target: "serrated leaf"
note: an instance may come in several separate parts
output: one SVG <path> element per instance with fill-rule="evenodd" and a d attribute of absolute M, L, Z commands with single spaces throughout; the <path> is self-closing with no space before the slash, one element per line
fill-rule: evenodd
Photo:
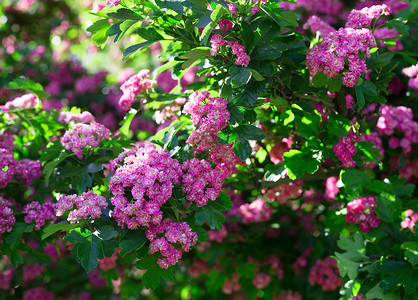
<path fill-rule="evenodd" d="M 341 180 L 344 184 L 345 191 L 350 195 L 358 194 L 362 191 L 363 187 L 367 185 L 370 181 L 369 176 L 365 173 L 361 171 L 356 169 L 351 168 L 349 169 L 345 169 L 341 171 L 340 176 Z"/>
<path fill-rule="evenodd" d="M 304 150 L 303 152 L 299 150 L 292 149 L 282 155 L 284 159 L 286 168 L 288 171 L 288 175 L 290 179 L 294 180 L 302 177 L 306 173 L 314 174 L 317 171 L 320 165 L 322 160 L 322 156 L 320 152 L 312 151 L 308 149 Z"/>
<path fill-rule="evenodd" d="M 44 228 L 43 233 L 41 239 L 43 240 L 57 232 L 62 231 L 66 232 L 70 231 L 75 228 L 80 226 L 79 224 L 59 223 L 54 223 L 56 224 L 51 224 Z"/>
<path fill-rule="evenodd" d="M 124 256 L 131 252 L 133 252 L 141 248 L 145 245 L 148 240 L 144 232 L 139 230 L 135 230 L 137 231 L 129 231 L 123 238 L 120 243 L 119 248 L 121 248 L 120 256 Z"/>
<path fill-rule="evenodd" d="M 401 248 L 405 250 L 405 255 L 408 259 L 409 262 L 413 265 L 417 265 L 418 263 L 418 242 L 406 242 L 401 245 Z"/>
<path fill-rule="evenodd" d="M 94 235 L 92 235 L 89 237 L 84 239 L 83 243 L 79 243 L 77 251 L 77 256 L 80 258 L 81 264 L 87 273 L 89 273 L 98 266 L 98 259 L 104 259 L 104 254 L 103 245 L 100 239 Z"/>
<path fill-rule="evenodd" d="M 99 239 L 104 240 L 109 240 L 118 234 L 118 230 L 117 232 L 112 226 L 108 225 L 104 225 L 97 228 L 95 233 L 94 233 Z"/>
<path fill-rule="evenodd" d="M 13 227 L 13 231 L 5 238 L 5 242 L 10 245 L 10 250 L 15 251 L 19 245 L 22 237 L 24 233 L 28 233 L 33 231 L 34 224 L 28 224 L 20 222 L 16 222 Z"/>

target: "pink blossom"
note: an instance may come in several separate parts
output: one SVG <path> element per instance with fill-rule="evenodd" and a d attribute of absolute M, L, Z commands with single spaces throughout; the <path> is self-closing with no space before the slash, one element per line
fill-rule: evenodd
<path fill-rule="evenodd" d="M 311 285 L 317 284 L 320 285 L 323 291 L 328 291 L 335 290 L 342 286 L 343 280 L 339 275 L 339 271 L 337 267 L 337 263 L 335 259 L 330 257 L 328 257 L 322 260 L 318 259 L 315 264 L 311 269 L 309 275 L 309 281 Z"/>

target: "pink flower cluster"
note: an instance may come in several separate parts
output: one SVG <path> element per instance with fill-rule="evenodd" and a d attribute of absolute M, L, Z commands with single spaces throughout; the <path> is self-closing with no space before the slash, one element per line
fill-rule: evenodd
<path fill-rule="evenodd" d="M 104 259 L 98 261 L 100 269 L 104 271 L 107 271 L 116 267 L 116 262 L 118 258 L 118 254 L 120 253 L 121 249 L 117 249 L 119 248 L 115 249 L 115 253 L 110 257 L 104 257 Z"/>
<path fill-rule="evenodd" d="M 269 274 L 263 273 L 257 273 L 253 278 L 253 284 L 256 288 L 257 289 L 264 289 L 271 281 L 271 277 Z"/>
<path fill-rule="evenodd" d="M 361 197 L 355 199 L 351 201 L 347 204 L 347 210 L 346 221 L 351 224 L 355 223 L 356 224 L 360 224 L 359 227 L 361 231 L 366 233 L 370 231 L 370 228 L 376 228 L 380 225 L 380 220 L 377 215 L 374 209 L 376 205 L 376 198 L 372 196 L 367 196 Z"/>
<path fill-rule="evenodd" d="M 358 136 L 353 133 L 350 133 L 346 136 L 341 138 L 339 142 L 333 147 L 333 151 L 334 151 L 336 155 L 342 163 L 344 168 L 349 168 L 353 167 L 357 164 L 356 163 L 352 158 L 351 156 L 356 154 L 357 150 L 355 146 L 355 143 L 359 141 L 359 140 Z"/>
<path fill-rule="evenodd" d="M 41 226 L 43 226 L 47 220 L 56 221 L 56 213 L 55 204 L 51 202 L 47 202 L 42 205 L 37 201 L 34 201 L 24 206 L 22 212 L 27 215 L 25 216 L 24 221 L 29 225 L 32 221 L 36 221 L 35 222 L 34 230 L 40 230 Z"/>
<path fill-rule="evenodd" d="M 239 209 L 240 209 L 240 213 L 243 219 L 243 223 L 251 223 L 262 222 L 270 220 L 271 217 L 273 213 L 273 209 L 267 205 L 267 202 L 262 198 L 258 198 L 258 199 L 250 203 L 242 204 Z"/>
<path fill-rule="evenodd" d="M 7 112 L 11 109 L 14 108 L 19 108 L 24 109 L 36 107 L 39 105 L 39 100 L 35 95 L 30 93 L 31 94 L 26 94 L 22 96 L 15 98 L 15 99 L 8 102 L 3 106 L 0 106 L 0 108 Z"/>
<path fill-rule="evenodd" d="M 156 150 L 154 145 L 150 144 L 143 148 L 135 149 L 137 151 L 129 150 L 123 161 L 123 165 L 115 165 L 116 170 L 114 175 L 111 179 L 109 185 L 109 189 L 112 193 L 113 197 L 111 201 L 115 208 L 113 216 L 121 227 L 127 227 L 134 230 L 141 226 L 148 227 L 152 224 L 157 225 L 162 221 L 162 213 L 159 208 L 171 197 L 173 186 L 180 183 L 182 175 L 181 166 L 177 160 L 170 158 L 170 152 L 161 149 Z"/>
<path fill-rule="evenodd" d="M 101 209 L 107 207 L 107 203 L 105 198 L 96 194 L 92 190 L 82 193 L 80 196 L 75 194 L 66 196 L 60 197 L 56 205 L 56 216 L 61 216 L 67 211 L 71 210 L 67 219 L 72 225 L 81 219 L 85 220 L 90 217 L 93 219 L 98 218 L 102 215 Z M 73 209 L 75 205 L 76 209 Z"/>
<path fill-rule="evenodd" d="M 376 39 L 378 40 L 390 38 L 399 36 L 399 32 L 394 29 L 389 29 L 385 27 L 381 28 L 379 28 L 375 30 L 374 34 Z M 401 42 L 400 38 L 394 40 L 391 42 L 395 42 L 395 45 L 387 48 L 390 50 L 395 51 L 399 51 L 403 50 L 403 46 Z M 379 47 L 384 47 L 385 44 L 383 42 L 379 42 Z"/>
<path fill-rule="evenodd" d="M 414 228 L 416 223 L 418 220 L 418 213 L 414 213 L 414 211 L 410 209 L 409 209 L 405 212 L 405 216 L 402 222 L 401 223 L 401 229 L 408 228 L 413 232 L 414 232 Z"/>
<path fill-rule="evenodd" d="M 291 149 L 291 147 L 293 144 L 292 136 L 288 138 L 283 138 L 281 142 L 275 144 L 271 149 L 269 153 L 270 159 L 275 165 L 284 160 L 283 158 L 283 154 Z"/>
<path fill-rule="evenodd" d="M 322 20 L 322 19 L 315 15 L 309 17 L 309 18 L 303 26 L 303 29 L 307 30 L 309 28 L 314 33 L 319 32 L 319 33 L 322 37 L 326 37 L 337 30 L 331 26 L 326 22 Z"/>
<path fill-rule="evenodd" d="M 120 0 L 107 0 L 107 4 L 110 5 L 115 5 L 115 6 L 120 4 Z"/>
<path fill-rule="evenodd" d="M 182 256 L 182 252 L 173 246 L 175 245 L 179 245 L 181 249 L 187 252 L 190 250 L 191 246 L 195 245 L 197 241 L 197 234 L 193 232 L 186 222 L 173 222 L 167 219 L 157 225 L 151 225 L 146 232 L 146 236 L 150 241 L 150 253 L 160 252 L 164 258 L 158 259 L 157 263 L 159 264 L 161 268 L 167 268 L 172 265 L 175 265 Z"/>
<path fill-rule="evenodd" d="M 41 265 L 37 263 L 32 263 L 34 264 L 28 264 L 23 266 L 23 280 L 26 284 L 42 274 L 45 270 L 45 268 L 41 266 Z"/>
<path fill-rule="evenodd" d="M 299 0 L 295 3 L 283 2 L 279 2 L 280 6 L 286 9 L 291 9 L 293 10 L 297 8 L 301 7 L 305 9 L 310 12 L 322 13 L 328 15 L 339 15 L 344 6 L 344 3 L 334 0 L 318 0 L 314 1 L 310 0 Z"/>
<path fill-rule="evenodd" d="M 233 25 L 233 23 L 229 20 L 225 19 L 221 19 L 218 21 L 219 29 L 221 30 L 230 31 L 232 29 Z"/>
<path fill-rule="evenodd" d="M 417 65 L 413 65 L 409 67 L 403 69 L 402 72 L 404 75 L 410 78 L 411 78 L 408 82 L 408 86 L 413 89 L 418 90 L 418 63 Z"/>
<path fill-rule="evenodd" d="M 369 134 L 363 134 L 361 137 L 361 141 L 369 142 L 373 143 L 375 147 L 379 152 L 383 159 L 385 153 L 383 147 L 382 141 L 378 133 L 374 132 L 370 132 Z M 365 168 L 371 169 L 379 165 L 375 162 L 371 161 L 365 164 Z"/>
<path fill-rule="evenodd" d="M 0 235 L 5 232 L 11 232 L 11 231 L 16 220 L 12 210 L 13 205 L 12 202 L 7 199 L 0 196 Z"/>
<path fill-rule="evenodd" d="M 391 12 L 390 8 L 384 4 L 382 5 L 376 5 L 369 7 L 365 7 L 360 10 L 352 10 L 348 16 L 345 26 L 346 27 L 355 29 L 369 27 L 373 19 L 376 19 L 383 15 L 389 15 Z"/>
<path fill-rule="evenodd" d="M 292 267 L 294 271 L 297 276 L 301 276 L 303 273 L 301 269 L 302 268 L 306 268 L 308 264 L 308 259 L 311 254 L 312 254 L 313 250 L 313 248 L 308 248 L 303 252 L 301 256 L 300 255 L 292 265 Z"/>
<path fill-rule="evenodd" d="M 86 111 L 85 111 L 80 114 L 75 114 L 68 111 L 61 111 L 58 120 L 60 122 L 70 123 L 72 121 L 83 123 L 90 123 L 95 122 L 95 118 L 94 117 L 90 112 Z"/>
<path fill-rule="evenodd" d="M 184 98 L 177 98 L 174 102 L 160 110 L 157 110 L 154 115 L 156 124 L 162 124 L 166 122 L 167 121 L 172 121 L 177 119 L 181 112 L 181 107 L 186 103 L 186 99 Z"/>
<path fill-rule="evenodd" d="M 231 295 L 234 291 L 239 291 L 243 288 L 242 287 L 239 281 L 239 274 L 237 273 L 233 273 L 230 279 L 226 279 L 223 286 L 222 287 L 222 292 L 227 295 Z"/>
<path fill-rule="evenodd" d="M 2 188 L 6 187 L 9 182 L 13 179 L 14 174 L 18 172 L 17 163 L 11 151 L 6 149 L 0 148 L 0 188 Z"/>
<path fill-rule="evenodd" d="M 321 286 L 323 291 L 328 291 L 335 290 L 342 286 L 343 280 L 339 275 L 339 271 L 337 265 L 336 259 L 329 257 L 322 260 L 318 259 L 315 264 L 311 269 L 309 275 L 309 281 L 311 285 L 317 284 Z"/>
<path fill-rule="evenodd" d="M 361 74 L 365 74 L 367 70 L 365 59 L 360 57 L 362 55 L 366 58 L 370 57 L 369 48 L 376 46 L 371 29 L 365 29 L 341 28 L 337 31 L 331 33 L 323 39 L 320 45 L 314 46 L 307 54 L 307 65 L 312 76 L 321 71 L 330 78 L 338 76 L 340 72 L 344 70 L 345 66 L 345 60 L 347 60 L 349 65 L 343 77 L 343 84 L 349 87 L 353 87 Z"/>
<path fill-rule="evenodd" d="M 83 148 L 97 148 L 101 141 L 110 137 L 110 131 L 104 126 L 98 123 L 88 124 L 77 123 L 71 126 L 71 129 L 67 130 L 61 139 L 61 142 L 65 149 L 70 150 L 75 153 L 78 159 L 82 159 L 83 155 Z"/>
<path fill-rule="evenodd" d="M 186 161 L 182 164 L 181 168 L 184 173 L 182 180 L 182 189 L 186 194 L 186 199 L 190 201 L 195 202 L 197 206 L 203 206 L 207 204 L 208 200 L 215 201 L 219 196 L 225 178 L 221 168 L 218 165 L 214 170 L 208 161 L 201 159 L 200 161 L 194 157 L 193 159 Z"/>
<path fill-rule="evenodd" d="M 29 186 L 32 184 L 32 180 L 41 176 L 41 170 L 42 162 L 40 161 L 35 161 L 28 159 L 23 159 L 19 161 L 17 161 L 17 163 L 18 173 L 16 174 L 18 180 L 23 182 L 24 186 Z"/>
<path fill-rule="evenodd" d="M 271 201 L 277 201 L 282 204 L 283 204 L 290 198 L 299 196 L 302 192 L 301 188 L 304 184 L 304 183 L 301 179 L 291 182 L 279 185 L 268 190 L 267 191 L 263 190 L 263 192 L 267 198 Z"/>
<path fill-rule="evenodd" d="M 237 56 L 237 59 L 235 60 L 235 64 L 247 67 L 250 61 L 250 56 L 248 56 L 245 52 L 245 47 L 242 45 L 237 42 L 239 41 L 230 41 L 226 42 L 223 38 L 223 37 L 218 34 L 216 34 L 212 36 L 211 40 L 211 44 L 212 44 L 210 52 L 212 56 L 216 56 L 218 51 L 221 47 L 226 45 L 232 49 L 232 53 Z"/>
<path fill-rule="evenodd" d="M 26 291 L 25 292 L 23 296 L 23 300 L 40 300 L 38 299 L 47 300 L 54 300 L 54 295 L 52 292 L 48 292 L 45 288 L 46 287 L 34 287 L 36 288 L 32 288 Z"/>
<path fill-rule="evenodd" d="M 218 132 L 225 127 L 230 115 L 227 106 L 228 102 L 222 97 L 209 97 L 209 92 L 204 92 L 196 91 L 190 96 L 189 101 L 184 107 L 183 112 L 187 114 L 191 114 L 192 122 L 198 128 L 192 132 L 186 142 L 190 145 L 198 145 L 197 149 L 195 149 L 195 154 L 204 151 L 209 151 L 212 160 L 216 165 L 221 167 L 225 175 L 222 175 L 226 178 L 234 169 L 239 160 L 234 154 L 233 149 L 233 144 L 221 145 L 217 143 Z"/>
<path fill-rule="evenodd" d="M 25 186 L 28 186 L 32 184 L 32 180 L 41 176 L 41 161 L 34 161 L 27 159 L 23 159 L 20 161 L 16 161 L 11 151 L 0 147 L 0 188 L 6 187 L 8 183 L 12 180 L 15 174 L 17 180 L 22 181 Z"/>
<path fill-rule="evenodd" d="M 122 84 L 121 89 L 123 94 L 119 101 L 119 105 L 125 110 L 128 111 L 132 105 L 135 101 L 137 96 L 148 91 L 151 87 L 155 85 L 154 81 L 149 79 L 150 71 L 145 69 L 138 72 L 138 74 L 132 76 Z"/>
<path fill-rule="evenodd" d="M 276 300 L 302 300 L 302 297 L 298 292 L 290 290 L 282 290 L 281 293 L 274 298 Z"/>
<path fill-rule="evenodd" d="M 353 300 L 360 300 L 364 299 L 364 295 L 363 294 L 359 294 L 356 296 L 354 296 L 350 299 Z"/>
<path fill-rule="evenodd" d="M 8 150 L 13 150 L 15 138 L 13 134 L 7 131 L 5 131 L 1 134 L 0 135 L 0 148 L 2 148 Z"/>
<path fill-rule="evenodd" d="M 390 148 L 396 148 L 400 146 L 403 150 L 403 153 L 410 153 L 412 150 L 412 144 L 418 143 L 418 123 L 413 120 L 413 113 L 411 109 L 406 107 L 400 106 L 395 107 L 387 105 L 382 105 L 379 109 L 379 114 L 380 116 L 377 123 L 377 128 L 380 133 L 385 135 L 390 136 L 394 134 L 396 130 L 404 135 L 399 142 L 395 138 L 390 141 Z"/>
<path fill-rule="evenodd" d="M 326 179 L 325 199 L 328 201 L 334 200 L 339 191 L 339 189 L 336 184 L 337 183 L 339 178 L 337 177 L 330 177 Z"/>

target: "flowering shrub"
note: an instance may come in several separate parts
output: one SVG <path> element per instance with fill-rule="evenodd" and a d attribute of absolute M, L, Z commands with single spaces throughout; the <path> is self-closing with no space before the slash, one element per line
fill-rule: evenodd
<path fill-rule="evenodd" d="M 59 1 L 5 0 L 0 21 L 0 138 L 0 297 L 7 299 L 293 299 L 415 299 L 418 276 L 417 210 L 416 198 L 418 125 L 415 114 L 418 85 L 416 11 L 418 5 L 413 1 L 310 1 L 211 1 Z"/>

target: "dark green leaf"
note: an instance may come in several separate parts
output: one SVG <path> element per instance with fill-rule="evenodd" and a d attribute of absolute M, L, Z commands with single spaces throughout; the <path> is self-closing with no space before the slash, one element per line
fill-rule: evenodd
<path fill-rule="evenodd" d="M 59 231 L 63 231 L 66 232 L 70 231 L 75 228 L 81 226 L 78 224 L 61 223 L 57 223 L 55 224 L 51 224 L 44 228 L 43 233 L 41 239 L 43 240 L 50 236 Z"/>
<path fill-rule="evenodd" d="M 94 235 L 92 235 L 89 237 L 84 239 L 84 241 L 78 245 L 77 254 L 80 259 L 81 264 L 87 273 L 89 273 L 98 266 L 98 259 L 104 259 L 104 254 L 103 245 L 100 239 Z"/>
<path fill-rule="evenodd" d="M 285 163 L 286 168 L 288 171 L 288 175 L 290 179 L 294 180 L 300 178 L 302 178 L 305 172 L 311 174 L 315 173 L 318 169 L 321 163 L 322 159 L 322 154 L 317 151 L 312 151 L 308 149 L 304 150 L 303 152 L 298 150 L 293 149 L 288 152 L 284 153 L 283 156 Z"/>
<path fill-rule="evenodd" d="M 118 230 L 117 232 L 112 226 L 108 225 L 104 225 L 97 228 L 97 232 L 95 232 L 95 235 L 102 240 L 109 240 L 118 234 Z"/>
<path fill-rule="evenodd" d="M 129 231 L 123 238 L 120 243 L 119 248 L 121 248 L 120 256 L 124 256 L 131 252 L 133 252 L 141 248 L 145 245 L 148 240 L 146 237 L 144 232 L 139 230 L 134 230 L 136 231 Z"/>
<path fill-rule="evenodd" d="M 374 208 L 376 209 L 375 210 L 381 220 L 391 223 L 395 223 L 399 218 L 400 220 L 400 214 L 402 209 L 402 205 L 401 201 L 396 199 L 394 196 L 384 192 L 384 193 L 377 197 L 377 202 L 378 206 Z"/>
<path fill-rule="evenodd" d="M 341 171 L 340 176 L 341 180 L 344 184 L 345 191 L 350 195 L 355 195 L 361 192 L 364 186 L 368 185 L 370 181 L 369 176 L 365 173 L 359 170 L 354 169 L 352 168 L 348 168 L 350 169 L 345 169 Z"/>
<path fill-rule="evenodd" d="M 10 245 L 10 249 L 14 252 L 17 248 L 24 233 L 28 233 L 33 231 L 34 224 L 29 224 L 18 222 L 16 222 L 13 227 L 13 231 L 5 238 L 5 242 Z"/>
<path fill-rule="evenodd" d="M 251 72 L 249 68 L 248 67 L 244 67 L 233 65 L 235 66 L 230 67 L 228 71 L 231 76 L 231 81 L 233 86 L 238 87 L 248 83 L 251 77 Z"/>
<path fill-rule="evenodd" d="M 405 255 L 408 259 L 409 262 L 413 265 L 417 265 L 418 263 L 418 242 L 404 242 L 401 246 L 402 249 L 405 249 Z"/>
<path fill-rule="evenodd" d="M 124 8 L 121 8 L 117 10 L 117 12 L 108 13 L 108 16 L 117 19 L 124 20 L 128 19 L 133 20 L 143 20 L 143 18 L 139 15 L 132 11 L 132 10 Z"/>

